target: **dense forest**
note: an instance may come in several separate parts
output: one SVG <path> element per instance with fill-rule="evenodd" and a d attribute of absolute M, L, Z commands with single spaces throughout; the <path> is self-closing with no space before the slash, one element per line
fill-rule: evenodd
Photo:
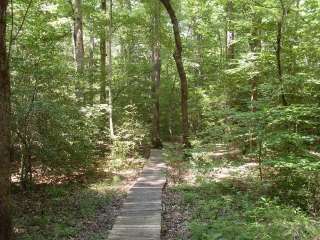
<path fill-rule="evenodd" d="M 313 240 L 320 239 L 320 14 L 320 0 L 66 0 L 0 0 L 0 240 L 91 239 L 105 239 L 129 187 L 148 161 L 150 148 L 162 149 L 168 167 L 167 182 L 163 191 L 162 239 L 220 240 L 271 239 Z"/>

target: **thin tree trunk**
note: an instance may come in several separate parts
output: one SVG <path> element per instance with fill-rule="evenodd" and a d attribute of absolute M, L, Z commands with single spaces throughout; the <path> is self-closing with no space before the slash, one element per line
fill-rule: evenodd
<path fill-rule="evenodd" d="M 168 129 L 170 136 L 171 141 L 173 141 L 173 127 L 175 107 L 174 102 L 174 95 L 176 90 L 175 86 L 176 80 L 176 76 L 174 76 L 173 82 L 169 97 L 169 108 L 168 125 Z M 167 63 L 167 76 L 169 76 L 169 70 L 168 72 L 169 66 Z"/>
<path fill-rule="evenodd" d="M 198 66 L 196 69 L 196 75 L 198 80 L 196 81 L 196 85 L 197 87 L 201 87 L 205 86 L 203 85 L 205 80 L 203 68 L 204 64 L 204 60 L 203 43 L 203 35 L 200 33 L 195 33 L 196 36 L 195 36 L 197 44 L 197 53 L 196 55 Z M 202 122 L 203 117 L 203 113 L 201 109 L 198 110 L 198 111 L 194 113 L 195 115 L 193 122 L 193 131 L 196 132 L 200 129 L 203 121 Z M 197 104 L 200 104 L 200 98 Z"/>
<path fill-rule="evenodd" d="M 101 30 L 100 37 L 100 103 L 105 104 L 106 102 L 107 95 L 106 94 L 106 25 L 105 27 L 106 23 L 105 21 Z M 101 10 L 104 15 L 106 15 L 106 0 L 101 0 Z"/>
<path fill-rule="evenodd" d="M 89 70 L 90 74 L 89 79 L 90 79 L 89 88 L 89 104 L 92 105 L 93 105 L 94 99 L 94 94 L 95 96 L 94 89 L 94 75 L 93 75 L 95 63 L 94 56 L 94 51 L 96 46 L 95 39 L 93 33 L 93 23 L 92 23 L 90 40 L 90 44 L 89 59 Z"/>
<path fill-rule="evenodd" d="M 10 131 L 10 84 L 9 69 L 6 48 L 6 13 L 8 2 L 7 0 L 2 0 L 0 3 L 0 240 L 9 240 L 13 239 L 12 228 L 10 213 L 10 193 L 10 145 L 11 147 L 10 138 L 11 140 Z"/>
<path fill-rule="evenodd" d="M 121 53 L 123 68 L 123 77 L 128 81 L 130 81 L 130 70 L 132 62 L 132 56 L 134 47 L 134 43 L 132 41 L 132 36 L 131 38 L 132 32 L 132 30 L 131 29 L 127 29 L 127 31 L 126 35 L 122 38 L 120 39 Z M 131 14 L 132 8 L 132 4 L 130 0 L 126 0 L 121 2 L 121 6 L 122 8 L 127 10 L 129 15 Z M 126 37 L 129 37 L 129 39 L 126 39 Z"/>
<path fill-rule="evenodd" d="M 76 96 L 79 101 L 83 96 L 83 91 L 81 87 L 81 81 L 83 76 L 84 68 L 84 52 L 83 31 L 83 27 L 82 6 L 82 0 L 74 0 L 74 39 L 75 53 L 75 57 L 77 73 L 76 92 Z"/>
<path fill-rule="evenodd" d="M 134 37 L 131 36 L 134 35 L 133 31 L 131 31 L 133 30 L 129 31 L 130 37 L 129 35 L 130 40 L 126 45 L 126 53 L 127 63 L 132 64 L 132 57 L 134 50 L 134 46 L 135 48 L 134 42 L 132 40 Z M 128 9 L 129 13 L 130 15 L 132 11 L 132 4 L 131 0 L 126 0 L 126 6 L 124 6 Z"/>
<path fill-rule="evenodd" d="M 170 0 L 160 0 L 166 9 L 170 17 L 172 24 L 174 33 L 176 49 L 174 55 L 174 57 L 178 71 L 180 79 L 181 95 L 181 109 L 182 119 L 183 143 L 186 148 L 190 147 L 191 145 L 189 141 L 189 129 L 188 106 L 188 83 L 183 63 L 182 56 L 182 45 L 180 33 L 179 24 L 174 10 L 172 7 Z"/>
<path fill-rule="evenodd" d="M 253 24 L 251 36 L 250 47 L 251 53 L 253 54 L 254 60 L 254 68 L 257 68 L 257 63 L 256 59 L 261 50 L 261 45 L 259 25 L 261 24 L 262 18 L 258 16 L 254 16 L 252 23 Z M 251 79 L 251 109 L 252 113 L 257 111 L 256 103 L 258 99 L 258 94 L 257 87 L 259 79 L 259 75 L 258 74 L 254 74 Z M 256 72 L 256 71 L 257 70 L 253 71 Z"/>
<path fill-rule="evenodd" d="M 113 75 L 112 56 L 112 47 L 113 27 L 113 0 L 109 0 L 109 24 L 108 43 L 108 60 L 109 70 L 108 75 L 109 79 L 108 97 L 109 109 L 109 122 L 110 136 L 112 140 L 114 137 L 113 115 L 112 95 L 112 81 Z"/>
<path fill-rule="evenodd" d="M 252 20 L 252 27 L 251 38 L 249 42 L 251 52 L 253 56 L 253 63 L 254 71 L 253 69 L 254 74 L 251 79 L 251 110 L 254 114 L 257 110 L 258 90 L 258 84 L 260 76 L 259 73 L 254 72 L 258 72 L 257 59 L 261 51 L 262 44 L 260 38 L 261 33 L 260 30 L 260 26 L 262 21 L 261 17 L 258 16 L 257 17 L 255 13 Z M 255 129 L 255 124 L 253 119 L 252 122 L 251 127 L 249 132 L 250 140 L 249 138 L 250 146 L 250 151 L 251 153 L 253 149 L 257 144 L 255 138 L 256 138 Z"/>
<path fill-rule="evenodd" d="M 286 99 L 284 91 L 283 78 L 283 69 L 281 57 L 282 53 L 282 47 L 283 33 L 283 29 L 285 18 L 287 14 L 287 10 L 285 7 L 283 2 L 281 0 L 281 9 L 282 7 L 281 18 L 278 20 L 277 25 L 277 36 L 276 51 L 277 71 L 278 77 L 280 84 L 280 93 L 281 101 L 283 106 L 288 106 L 288 103 Z"/>
<path fill-rule="evenodd" d="M 228 69 L 232 68 L 234 62 L 235 56 L 235 48 L 234 43 L 235 39 L 234 22 L 233 24 L 234 18 L 234 4 L 233 0 L 227 0 L 225 8 L 226 15 L 226 19 L 225 40 L 225 56 L 226 62 L 225 67 Z M 225 100 L 224 104 L 225 110 L 227 110 L 229 101 L 230 101 L 230 97 L 228 91 L 227 92 L 228 86 L 226 85 L 228 81 L 224 81 L 223 84 L 223 91 L 225 96 Z M 231 135 L 230 125 L 232 125 L 229 118 L 226 118 L 225 121 L 226 126 L 225 130 L 225 134 L 229 135 L 230 133 Z M 227 75 L 225 80 L 231 76 Z"/>
<path fill-rule="evenodd" d="M 196 37 L 195 41 L 197 42 L 197 55 L 196 53 L 197 60 L 196 60 L 198 64 L 198 68 L 196 70 L 196 74 L 198 78 L 198 81 L 196 82 L 197 86 L 203 86 L 204 79 L 203 74 L 204 55 L 203 52 L 203 37 L 200 33 L 196 33 Z"/>
<path fill-rule="evenodd" d="M 160 51 L 161 47 L 160 38 L 160 23 L 161 25 L 160 16 L 161 13 L 160 2 L 157 0 L 155 2 L 153 14 L 153 40 L 152 59 L 153 63 L 152 84 L 152 92 L 154 104 L 153 108 L 152 129 L 152 143 L 153 147 L 157 148 L 161 148 L 162 146 L 160 135 L 160 80 L 161 66 Z"/>
<path fill-rule="evenodd" d="M 233 11 L 234 5 L 232 0 L 228 0 L 227 3 L 226 7 L 227 19 L 226 24 L 227 22 L 226 31 L 226 56 L 227 60 L 234 59 L 235 57 L 235 50 L 234 45 L 235 35 L 233 25 Z"/>
<path fill-rule="evenodd" d="M 31 185 L 32 183 L 32 159 L 31 148 L 28 142 L 26 141 L 25 140 L 24 147 L 24 152 L 22 156 L 21 165 L 21 169 L 20 178 L 21 186 L 23 190 L 27 190 Z"/>

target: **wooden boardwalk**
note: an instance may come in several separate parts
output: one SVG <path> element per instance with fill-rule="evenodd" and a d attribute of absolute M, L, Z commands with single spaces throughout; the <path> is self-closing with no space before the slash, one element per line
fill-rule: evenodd
<path fill-rule="evenodd" d="M 162 189 L 166 181 L 165 173 L 164 172 L 166 168 L 162 158 L 162 151 L 153 149 L 151 151 L 149 164 L 144 168 L 140 177 L 130 190 L 121 210 L 120 214 L 117 218 L 112 230 L 111 230 L 107 239 L 111 240 L 160 240 L 161 224 L 161 203 Z"/>

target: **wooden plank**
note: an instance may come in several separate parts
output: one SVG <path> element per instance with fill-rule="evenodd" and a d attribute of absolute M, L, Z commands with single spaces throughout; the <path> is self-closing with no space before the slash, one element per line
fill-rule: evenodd
<path fill-rule="evenodd" d="M 143 170 L 140 177 L 137 180 L 133 187 L 131 188 L 127 197 L 112 229 L 109 234 L 108 239 L 113 240 L 160 240 L 161 224 L 161 205 L 162 189 L 166 181 L 165 173 L 166 166 L 163 162 L 162 155 L 162 151 L 153 149 L 150 155 L 149 163 Z"/>

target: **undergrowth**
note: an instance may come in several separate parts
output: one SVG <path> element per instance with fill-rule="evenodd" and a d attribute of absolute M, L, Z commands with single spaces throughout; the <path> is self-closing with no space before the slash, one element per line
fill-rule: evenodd
<path fill-rule="evenodd" d="M 122 193 L 116 193 L 112 187 L 112 182 L 99 180 L 97 183 L 87 185 L 76 183 L 71 183 L 59 185 L 50 185 L 42 187 L 29 193 L 17 193 L 13 195 L 14 199 L 14 215 L 15 231 L 17 236 L 17 240 L 36 240 L 59 239 L 69 239 L 76 236 L 85 223 L 93 220 L 98 209 L 100 209 L 109 204 L 111 204 L 112 200 L 116 195 Z"/>
<path fill-rule="evenodd" d="M 278 178 L 272 178 L 272 175 L 265 175 L 262 181 L 258 177 L 258 168 L 250 169 L 251 173 L 243 175 L 239 174 L 217 179 L 211 173 L 223 168 L 236 169 L 237 166 L 244 164 L 250 160 L 239 157 L 232 159 L 230 155 L 217 159 L 210 157 L 210 152 L 216 150 L 211 146 L 208 148 L 199 148 L 195 147 L 189 151 L 189 158 L 185 159 L 181 157 L 181 151 L 176 147 L 167 148 L 167 157 L 169 166 L 173 168 L 177 168 L 189 166 L 194 180 L 192 183 L 185 179 L 172 187 L 172 190 L 180 193 L 183 197 L 183 206 L 188 216 L 188 224 L 191 237 L 192 240 L 284 240 L 315 240 L 320 239 L 320 219 L 316 217 L 309 212 L 299 206 L 299 204 L 294 204 L 294 199 L 285 197 L 284 191 L 280 191 L 279 185 L 283 185 Z M 291 196 L 298 196 L 298 192 L 294 188 L 289 188 L 287 192 L 292 189 Z M 176 169 L 172 172 L 178 172 L 182 170 Z M 300 191 L 301 186 L 296 188 Z"/>
<path fill-rule="evenodd" d="M 13 219 L 14 221 L 16 240 L 50 240 L 83 239 L 83 234 L 88 239 L 96 240 L 105 238 L 114 218 L 112 211 L 108 212 L 112 207 L 118 207 L 125 194 L 123 186 L 128 178 L 134 177 L 137 171 L 143 164 L 142 159 L 133 161 L 130 172 L 124 171 L 122 175 L 120 170 L 117 175 L 113 173 L 115 170 L 102 164 L 103 169 L 98 168 L 94 171 L 79 176 L 75 179 L 65 179 L 64 181 L 40 183 L 35 183 L 31 191 L 22 191 L 18 185 L 14 186 L 12 195 L 13 201 Z M 99 219 L 99 214 L 103 214 L 102 219 Z"/>
<path fill-rule="evenodd" d="M 320 224 L 303 212 L 297 209 L 270 198 L 255 184 L 228 180 L 221 182 L 213 182 L 200 184 L 199 186 L 180 186 L 176 190 L 183 193 L 185 207 L 191 210 L 192 214 L 189 224 L 193 240 L 251 240 L 255 239 L 260 240 L 304 239 L 306 240 L 315 239 L 320 236 Z"/>

